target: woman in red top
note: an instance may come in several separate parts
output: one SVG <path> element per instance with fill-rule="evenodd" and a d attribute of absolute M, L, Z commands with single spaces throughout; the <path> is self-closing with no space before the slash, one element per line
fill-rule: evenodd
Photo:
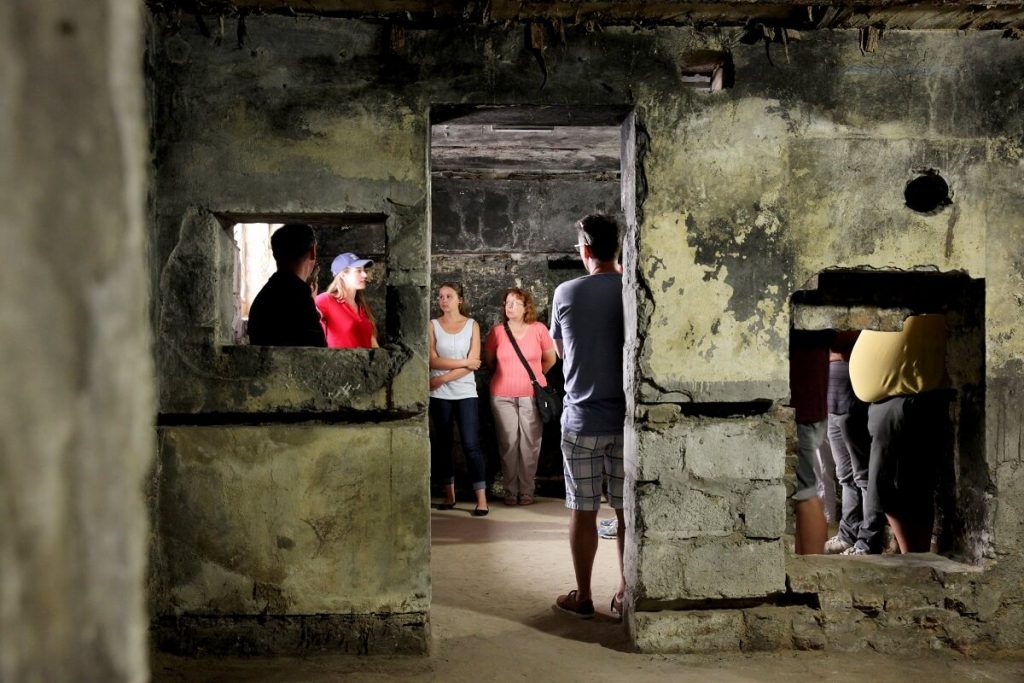
<path fill-rule="evenodd" d="M 529 505 L 533 503 L 534 481 L 538 463 L 543 425 L 533 397 L 534 393 L 528 373 L 508 338 L 504 324 L 493 326 L 486 339 L 484 350 L 485 361 L 494 372 L 491 382 L 491 403 L 495 421 L 506 495 L 504 501 L 506 505 Z M 540 385 L 546 387 L 545 373 L 554 365 L 556 358 L 553 342 L 545 325 L 536 320 L 536 307 L 530 294 L 522 289 L 510 288 L 505 291 L 503 317 Z"/>
<path fill-rule="evenodd" d="M 372 260 L 360 258 L 352 253 L 344 253 L 337 256 L 332 263 L 333 279 L 326 292 L 314 298 L 321 315 L 327 340 L 327 346 L 331 348 L 378 348 L 374 319 L 365 297 L 367 278 L 366 269 L 373 265 Z"/>

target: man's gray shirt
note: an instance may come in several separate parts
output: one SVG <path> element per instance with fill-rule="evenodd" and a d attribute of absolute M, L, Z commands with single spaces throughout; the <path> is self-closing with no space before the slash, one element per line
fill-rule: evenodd
<path fill-rule="evenodd" d="M 623 388 L 624 323 L 622 297 L 622 276 L 618 272 L 583 276 L 559 285 L 553 295 L 550 330 L 552 338 L 563 343 L 563 370 L 566 394 L 561 424 L 563 430 L 588 435 L 609 435 L 623 433 L 625 414 L 625 398 Z"/>

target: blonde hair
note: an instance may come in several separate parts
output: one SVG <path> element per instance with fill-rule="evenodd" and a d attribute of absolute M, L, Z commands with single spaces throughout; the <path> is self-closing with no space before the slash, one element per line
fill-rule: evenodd
<path fill-rule="evenodd" d="M 344 274 L 355 269 L 351 268 L 345 268 L 336 275 L 325 292 L 341 302 L 347 298 L 348 291 L 343 282 L 343 278 Z M 357 310 L 366 316 L 373 326 L 373 332 L 375 336 L 377 331 L 374 317 L 368 305 L 368 302 L 364 290 L 357 290 L 354 295 Z"/>

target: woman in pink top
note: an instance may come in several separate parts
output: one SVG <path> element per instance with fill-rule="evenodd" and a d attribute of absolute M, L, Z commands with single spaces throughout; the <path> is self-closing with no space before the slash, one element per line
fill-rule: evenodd
<path fill-rule="evenodd" d="M 491 404 L 495 420 L 506 494 L 504 501 L 506 505 L 529 505 L 533 503 L 534 480 L 538 464 L 543 424 L 533 398 L 534 392 L 528 373 L 508 338 L 504 324 L 498 324 L 491 329 L 486 339 L 484 349 L 485 361 L 494 372 L 491 382 Z M 510 288 L 505 291 L 503 317 L 540 385 L 547 386 L 544 374 L 554 365 L 556 358 L 553 342 L 545 325 L 536 320 L 536 307 L 530 294 L 522 289 Z"/>

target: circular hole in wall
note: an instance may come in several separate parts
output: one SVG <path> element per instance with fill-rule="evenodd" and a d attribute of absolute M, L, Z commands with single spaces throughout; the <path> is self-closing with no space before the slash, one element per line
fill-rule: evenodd
<path fill-rule="evenodd" d="M 911 210 L 921 213 L 931 213 L 936 212 L 945 206 L 951 203 L 949 184 L 936 171 L 928 171 L 909 181 L 906 186 L 904 194 L 906 204 Z"/>

